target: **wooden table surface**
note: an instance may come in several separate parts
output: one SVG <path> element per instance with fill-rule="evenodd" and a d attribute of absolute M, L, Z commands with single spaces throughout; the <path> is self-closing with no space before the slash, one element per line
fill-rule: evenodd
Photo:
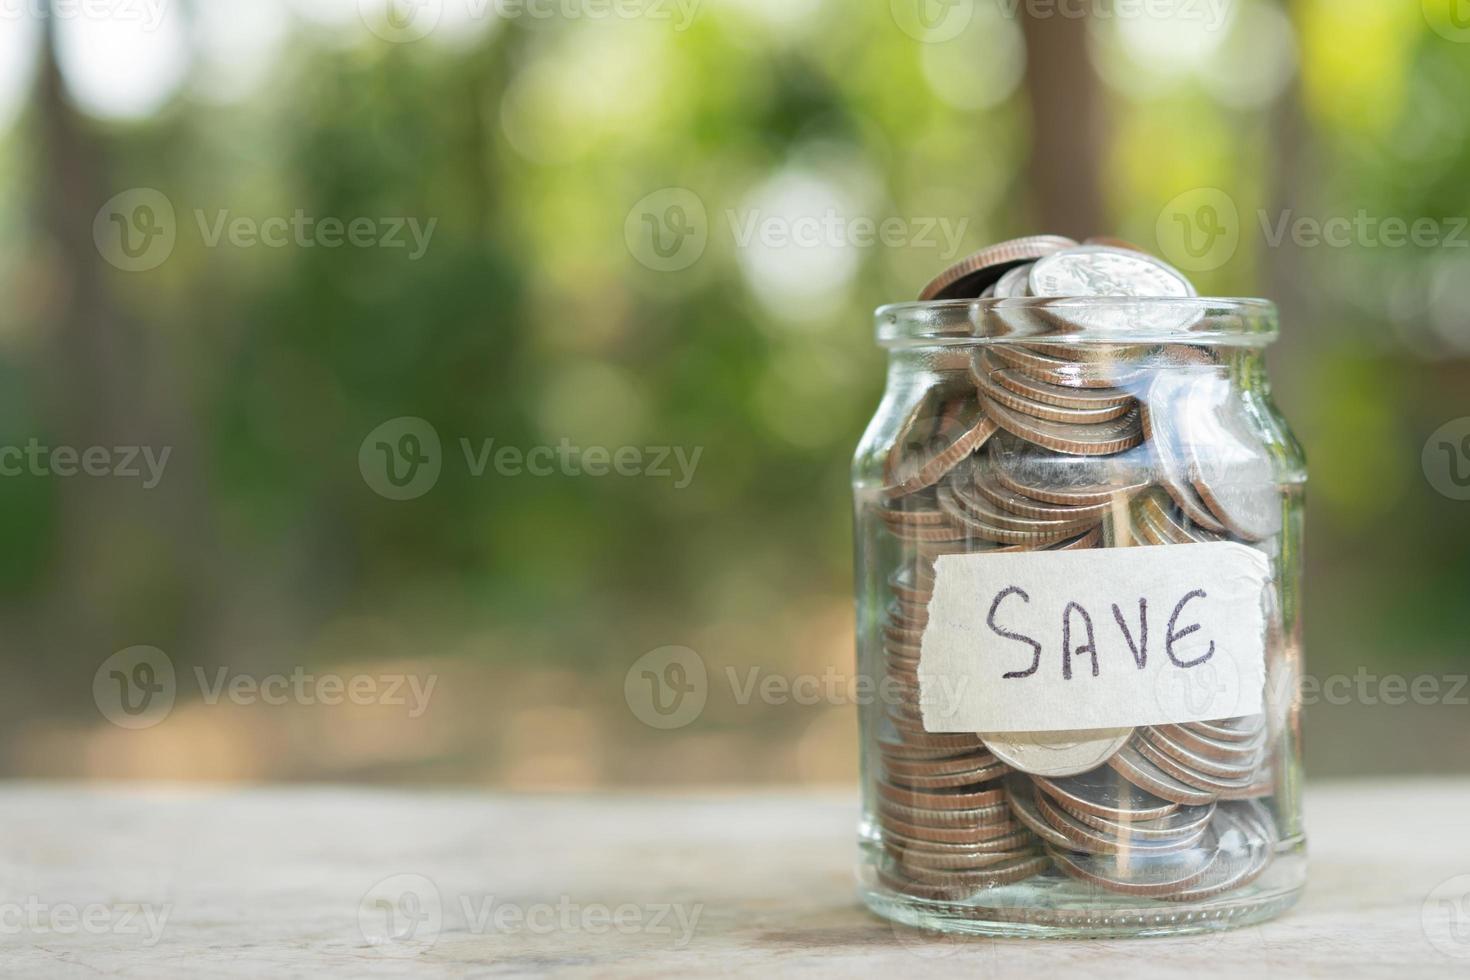
<path fill-rule="evenodd" d="M 855 804 L 852 795 L 713 792 L 697 796 L 512 797 L 492 794 L 323 788 L 192 789 L 13 784 L 0 791 L 5 863 L 0 908 L 0 973 L 7 977 L 414 976 L 689 976 L 710 974 L 903 977 L 911 975 L 1126 978 L 1227 975 L 1419 978 L 1470 974 L 1470 782 L 1407 781 L 1312 785 L 1307 800 L 1312 869 L 1307 895 L 1294 911 L 1264 926 L 1201 937 L 1102 942 L 936 940 L 884 923 L 856 904 L 853 881 Z"/>

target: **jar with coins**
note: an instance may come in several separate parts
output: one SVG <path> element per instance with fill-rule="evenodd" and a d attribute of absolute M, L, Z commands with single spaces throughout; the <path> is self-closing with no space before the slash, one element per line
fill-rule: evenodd
<path fill-rule="evenodd" d="M 1299 699 L 1303 455 L 1272 400 L 1262 361 L 1278 329 L 1276 309 L 1265 300 L 1201 298 L 1183 273 L 1124 242 L 1040 236 L 993 245 L 939 275 L 915 301 L 879 309 L 876 336 L 889 353 L 887 389 L 854 463 L 858 671 L 879 695 L 860 706 L 864 802 L 859 834 L 861 897 L 881 916 L 922 928 L 990 935 L 1102 937 L 1200 932 L 1259 922 L 1291 906 L 1305 881 L 1305 841 L 1300 806 Z"/>

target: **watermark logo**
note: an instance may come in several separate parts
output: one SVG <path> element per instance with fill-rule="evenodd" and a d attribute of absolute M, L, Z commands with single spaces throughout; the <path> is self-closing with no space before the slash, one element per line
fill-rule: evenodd
<path fill-rule="evenodd" d="M 736 706 L 846 707 L 879 704 L 899 711 L 923 710 L 941 717 L 953 714 L 969 689 L 971 677 L 939 678 L 916 694 L 909 685 L 890 675 L 877 678 L 865 673 L 844 674 L 831 665 L 819 673 L 782 674 L 757 665 L 727 665 L 712 676 L 701 656 L 688 647 L 673 646 L 656 649 L 640 657 L 627 671 L 624 681 L 625 699 L 636 718 L 653 728 L 666 729 L 683 728 L 701 716 L 711 693 L 721 692 Z"/>
<path fill-rule="evenodd" d="M 443 13 L 443 0 L 359 0 L 359 11 L 362 21 L 373 34 L 386 41 L 393 43 L 409 43 L 426 37 L 437 28 Z"/>
<path fill-rule="evenodd" d="M 378 951 L 391 956 L 415 956 L 433 947 L 443 927 L 443 910 L 440 892 L 434 882 L 425 876 L 416 874 L 397 874 L 378 881 L 363 896 L 359 903 L 357 916 L 360 933 L 369 945 Z"/>
<path fill-rule="evenodd" d="M 890 10 L 895 23 L 906 35 L 922 43 L 942 43 L 959 37 L 970 26 L 975 14 L 975 0 L 890 0 Z"/>
<path fill-rule="evenodd" d="M 1235 202 L 1228 194 L 1218 188 L 1196 188 L 1178 195 L 1165 205 L 1156 222 L 1156 238 L 1162 254 L 1177 267 L 1190 272 L 1210 271 L 1224 266 L 1237 253 L 1240 237 L 1240 218 Z"/>
<path fill-rule="evenodd" d="M 1445 956 L 1457 959 L 1470 959 L 1470 874 L 1462 874 L 1443 881 L 1428 894 L 1421 908 L 1421 923 L 1426 937 L 1434 948 Z"/>
<path fill-rule="evenodd" d="M 442 468 L 442 449 L 437 430 L 427 421 L 419 417 L 405 416 L 387 421 L 371 431 L 361 444 L 359 452 L 359 469 L 364 480 L 373 491 L 390 500 L 405 501 L 423 496 L 437 484 Z"/>
<path fill-rule="evenodd" d="M 158 268 L 172 255 L 177 239 L 176 215 L 171 201 L 159 191 L 149 188 L 135 188 L 116 195 L 103 205 L 95 217 L 93 228 L 94 242 L 101 256 L 114 267 L 127 272 L 145 272 Z"/>
<path fill-rule="evenodd" d="M 636 660 L 626 673 L 624 687 L 625 700 L 635 717 L 650 727 L 662 730 L 670 730 L 684 727 L 696 720 L 703 712 L 708 696 L 708 675 L 705 663 L 698 653 L 688 647 L 667 646 L 650 651 Z"/>
<path fill-rule="evenodd" d="M 1099 22 L 1118 20 L 1188 23 L 1200 23 L 1206 31 L 1217 32 L 1231 24 L 1232 5 L 1237 0 L 998 0 L 1002 13 L 1010 19 L 1046 20 L 1055 18 Z"/>
<path fill-rule="evenodd" d="M 1441 426 L 1426 440 L 1421 457 L 1423 471 L 1431 487 L 1447 498 L 1460 501 L 1470 500 L 1470 417 L 1462 417 L 1450 421 Z"/>
<path fill-rule="evenodd" d="M 173 709 L 177 687 L 174 667 L 170 658 L 160 649 L 150 646 L 133 646 L 115 653 L 100 665 L 93 677 L 93 696 L 95 704 L 106 719 L 119 727 L 136 730 L 149 728 L 163 721 Z"/>
<path fill-rule="evenodd" d="M 173 904 L 154 905 L 145 903 L 108 904 L 95 902 L 83 905 L 68 902 L 52 903 L 32 894 L 21 901 L 0 901 L 0 936 L 24 936 L 36 941 L 48 936 L 72 936 L 76 935 L 130 937 L 141 937 L 142 946 L 151 947 L 158 943 L 173 911 Z"/>
<path fill-rule="evenodd" d="M 1422 0 L 1422 9 L 1427 22 L 1435 33 L 1448 40 L 1458 43 L 1470 43 L 1470 0 Z"/>
<path fill-rule="evenodd" d="M 1355 212 L 1320 215 L 1303 214 L 1288 208 L 1276 212 L 1258 208 L 1253 217 L 1265 248 L 1334 249 L 1470 249 L 1470 218 L 1463 216 L 1428 217 L 1373 214 L 1362 208 Z M 1182 269 L 1199 273 L 1220 268 L 1232 259 L 1247 228 L 1231 195 L 1217 188 L 1194 188 L 1175 197 L 1159 213 L 1155 231 L 1161 255 Z"/>
<path fill-rule="evenodd" d="M 196 665 L 191 673 L 202 703 L 213 707 L 223 701 L 242 706 L 262 704 L 273 706 L 293 704 L 305 707 L 342 705 L 402 707 L 415 721 L 426 712 L 438 681 L 438 674 L 383 673 L 346 675 L 330 672 L 308 672 L 303 666 L 260 676 L 221 666 L 210 670 Z M 180 687 L 172 659 L 156 647 L 140 646 L 126 649 L 109 657 L 98 669 L 93 678 L 93 700 L 105 718 L 122 728 L 143 729 L 159 724 L 171 713 Z"/>
<path fill-rule="evenodd" d="M 676 33 L 687 31 L 697 17 L 702 0 L 455 0 L 468 23 L 481 23 L 489 20 L 537 23 L 555 20 L 573 22 L 633 21 L 668 22 Z M 410 43 L 427 37 L 439 27 L 443 14 L 443 0 L 359 0 L 359 14 L 365 26 L 376 36 L 391 43 Z"/>
<path fill-rule="evenodd" d="M 669 480 L 676 491 L 690 487 L 703 455 L 703 447 L 664 446 L 581 446 L 564 437 L 557 443 L 524 447 L 498 443 L 494 437 L 475 440 L 463 436 L 457 440 L 468 476 L 479 479 L 491 474 L 504 478 L 591 477 L 638 477 Z M 359 470 L 370 489 L 390 500 L 408 500 L 423 496 L 437 483 L 442 469 L 442 453 L 438 433 L 430 423 L 418 417 L 401 417 L 382 424 L 366 436 L 359 450 Z"/>
<path fill-rule="evenodd" d="M 758 209 L 741 212 L 727 209 L 726 218 L 733 241 L 738 248 L 745 249 L 757 245 L 770 250 L 793 248 L 817 249 L 870 248 L 878 245 L 897 250 L 935 250 L 940 261 L 948 261 L 957 257 L 969 225 L 969 218 L 913 217 L 890 216 L 880 219 L 863 215 L 844 215 L 833 207 L 818 214 L 767 214 Z"/>
<path fill-rule="evenodd" d="M 634 203 L 625 220 L 625 241 L 631 255 L 642 265 L 656 272 L 674 272 L 686 270 L 700 260 L 707 246 L 709 234 L 709 221 L 704 203 L 693 191 L 680 187 L 659 189 Z"/>
<path fill-rule="evenodd" d="M 0 0 L 0 21 L 24 19 L 39 20 L 51 16 L 60 21 L 109 21 L 138 24 L 144 32 L 154 32 L 159 28 L 167 12 L 170 0 Z"/>
<path fill-rule="evenodd" d="M 40 477 L 71 478 L 79 475 L 96 478 L 110 478 L 138 480 L 145 491 L 156 488 L 161 482 L 173 448 L 165 446 L 158 450 L 150 446 L 92 446 L 79 449 L 73 446 L 46 446 L 33 436 L 24 446 L 12 445 L 0 446 L 0 477 L 18 477 L 25 475 Z"/>
<path fill-rule="evenodd" d="M 210 210 L 198 208 L 191 212 L 201 245 L 208 250 L 226 246 L 242 249 L 262 247 L 273 249 L 296 248 L 405 250 L 409 262 L 418 261 L 426 254 L 438 225 L 437 217 L 422 221 L 416 217 L 394 216 L 317 217 L 297 208 L 290 214 L 257 217 L 234 214 L 229 208 Z M 180 235 L 176 213 L 170 198 L 152 188 L 135 188 L 111 198 L 98 212 L 93 222 L 94 241 L 101 257 L 123 272 L 146 272 L 158 268 L 172 255 Z"/>

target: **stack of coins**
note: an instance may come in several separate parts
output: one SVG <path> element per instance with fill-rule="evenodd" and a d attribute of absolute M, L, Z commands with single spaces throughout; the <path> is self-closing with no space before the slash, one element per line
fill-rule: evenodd
<path fill-rule="evenodd" d="M 887 457 L 879 518 L 903 557 L 888 579 L 892 598 L 882 622 L 883 663 L 892 692 L 877 747 L 882 767 L 875 808 L 886 854 L 878 875 L 887 887 L 911 897 L 963 904 L 1006 885 L 1044 874 L 1136 898 L 1194 900 L 1240 888 L 1266 870 L 1278 838 L 1271 814 L 1273 725 L 1263 716 L 1137 728 L 1038 733 L 930 733 L 921 722 L 918 664 L 938 555 L 1237 541 L 1276 554 L 1283 506 L 1271 459 L 1215 353 L 1201 345 L 1097 343 L 1109 326 L 1132 327 L 1132 336 L 1188 328 L 1191 304 L 1088 303 L 1092 297 L 1193 298 L 1196 290 L 1178 270 L 1124 242 L 1037 236 L 991 246 L 946 270 L 923 289 L 920 300 L 984 300 L 977 314 L 991 319 L 987 338 L 945 355 L 933 383 L 903 423 Z"/>

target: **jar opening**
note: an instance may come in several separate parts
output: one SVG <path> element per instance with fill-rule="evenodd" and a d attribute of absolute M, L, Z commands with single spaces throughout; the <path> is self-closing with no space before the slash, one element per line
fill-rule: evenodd
<path fill-rule="evenodd" d="M 887 348 L 1034 341 L 1066 344 L 1181 344 L 1261 347 L 1275 340 L 1278 334 L 1277 309 L 1269 300 L 1250 298 L 1067 297 L 910 302 L 886 305 L 875 311 L 877 343 Z"/>

